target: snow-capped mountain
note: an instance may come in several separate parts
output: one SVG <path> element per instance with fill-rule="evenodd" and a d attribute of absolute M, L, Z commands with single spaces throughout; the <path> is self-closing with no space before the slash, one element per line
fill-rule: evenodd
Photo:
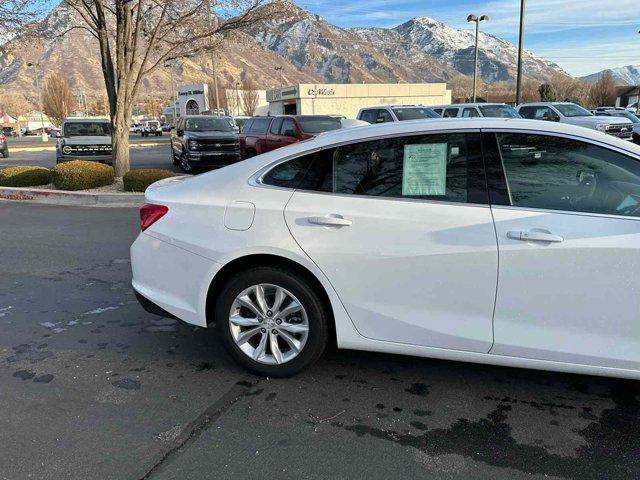
<path fill-rule="evenodd" d="M 374 76 L 379 80 L 396 81 L 421 81 L 448 80 L 459 73 L 472 74 L 473 68 L 475 34 L 472 29 L 456 29 L 427 17 L 417 17 L 392 29 L 378 28 L 361 28 L 343 29 L 330 24 L 323 18 L 293 6 L 294 13 L 290 17 L 253 30 L 249 33 L 262 45 L 286 58 L 300 68 L 311 68 L 328 81 L 350 82 L 371 81 Z M 502 39 L 481 32 L 479 39 L 479 74 L 486 81 L 514 80 L 518 47 Z M 524 70 L 527 77 L 544 82 L 556 73 L 567 74 L 558 65 L 528 52 L 524 53 Z"/>
<path fill-rule="evenodd" d="M 609 69 L 583 77 L 581 79 L 588 82 L 596 82 L 606 71 L 611 73 L 616 84 L 623 86 L 627 85 L 630 86 L 640 85 L 640 65 L 631 65 L 612 69 Z"/>

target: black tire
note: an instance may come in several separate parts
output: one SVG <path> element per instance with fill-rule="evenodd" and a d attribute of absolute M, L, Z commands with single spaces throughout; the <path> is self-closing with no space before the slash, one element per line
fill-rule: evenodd
<path fill-rule="evenodd" d="M 258 375 L 282 378 L 294 375 L 317 361 L 325 349 L 327 342 L 330 317 L 321 298 L 311 285 L 302 277 L 284 268 L 264 266 L 252 268 L 237 274 L 229 280 L 220 293 L 216 305 L 215 311 L 216 327 L 226 349 L 234 359 L 249 371 Z M 309 327 L 307 339 L 301 351 L 292 359 L 287 362 L 277 365 L 271 365 L 255 361 L 247 355 L 235 344 L 229 325 L 229 314 L 236 297 L 244 290 L 254 285 L 267 283 L 286 289 L 296 297 L 306 310 Z"/>
<path fill-rule="evenodd" d="M 196 169 L 195 167 L 190 164 L 183 153 L 180 157 L 179 160 L 179 166 L 181 170 L 185 173 L 190 174 L 194 174 Z"/>
<path fill-rule="evenodd" d="M 245 159 L 251 158 L 255 156 L 256 156 L 256 152 L 254 150 L 250 149 L 246 151 L 245 155 Z"/>
<path fill-rule="evenodd" d="M 4 158 L 8 158 L 9 156 L 9 152 L 8 148 L 5 148 L 2 153 L 3 157 Z"/>

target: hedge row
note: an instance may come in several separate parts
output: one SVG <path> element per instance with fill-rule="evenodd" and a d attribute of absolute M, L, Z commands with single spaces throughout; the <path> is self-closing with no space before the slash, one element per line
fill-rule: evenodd
<path fill-rule="evenodd" d="M 115 176 L 113 167 L 96 162 L 84 161 L 72 161 L 59 164 L 50 170 L 44 167 L 28 166 L 17 166 L 0 169 L 0 186 L 13 187 L 29 187 L 45 185 L 53 183 L 56 189 L 72 191 L 90 189 L 114 184 Z M 144 192 L 149 185 L 159 180 L 174 176 L 176 175 L 171 171 L 158 169 L 142 169 L 130 171 L 123 176 L 124 191 Z"/>
<path fill-rule="evenodd" d="M 134 192 L 144 192 L 148 186 L 157 181 L 176 176 L 176 174 L 168 170 L 156 169 L 140 169 L 138 170 L 133 170 L 128 172 L 123 176 L 124 190 Z"/>
<path fill-rule="evenodd" d="M 48 168 L 33 166 L 14 166 L 0 169 L 0 186 L 7 187 L 24 187 L 45 185 L 51 183 L 51 172 Z"/>
<path fill-rule="evenodd" d="M 72 191 L 90 189 L 114 184 L 115 174 L 113 167 L 102 163 L 76 160 L 59 164 L 52 169 L 52 180 L 56 189 Z"/>

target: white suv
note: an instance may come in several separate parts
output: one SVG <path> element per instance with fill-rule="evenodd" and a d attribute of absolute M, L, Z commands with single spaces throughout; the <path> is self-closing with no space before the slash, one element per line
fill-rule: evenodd
<path fill-rule="evenodd" d="M 432 108 L 419 105 L 386 105 L 384 106 L 375 106 L 363 108 L 360 110 L 356 118 L 371 124 L 423 119 L 436 118 L 440 117 Z"/>
<path fill-rule="evenodd" d="M 535 103 L 520 104 L 517 109 L 523 118 L 558 122 L 570 124 L 600 131 L 619 138 L 630 141 L 632 140 L 633 128 L 631 121 L 625 118 L 598 116 L 594 116 L 591 112 L 576 104 L 568 102 L 539 102 Z"/>
<path fill-rule="evenodd" d="M 500 118 L 519 118 L 520 116 L 514 108 L 504 103 L 468 103 L 464 104 L 455 104 L 438 106 L 434 106 L 433 109 L 438 115 L 444 118 L 475 118 L 479 117 Z"/>

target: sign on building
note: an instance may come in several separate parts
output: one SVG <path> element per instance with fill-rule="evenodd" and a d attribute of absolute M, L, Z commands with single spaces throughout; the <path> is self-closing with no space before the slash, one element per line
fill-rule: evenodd
<path fill-rule="evenodd" d="M 208 93 L 208 85 L 204 83 L 179 86 L 178 89 L 178 99 L 179 115 L 193 115 L 200 114 L 201 112 L 209 110 Z"/>

